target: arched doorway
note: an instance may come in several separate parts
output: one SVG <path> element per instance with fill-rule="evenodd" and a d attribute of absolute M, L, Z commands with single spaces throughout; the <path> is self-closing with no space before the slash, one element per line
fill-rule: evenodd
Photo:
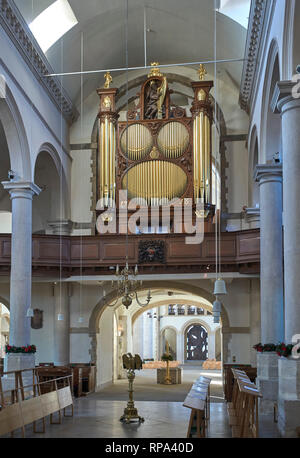
<path fill-rule="evenodd" d="M 206 329 L 202 325 L 198 324 L 193 324 L 188 327 L 186 334 L 186 361 L 203 361 L 207 360 L 208 356 L 208 333 Z"/>

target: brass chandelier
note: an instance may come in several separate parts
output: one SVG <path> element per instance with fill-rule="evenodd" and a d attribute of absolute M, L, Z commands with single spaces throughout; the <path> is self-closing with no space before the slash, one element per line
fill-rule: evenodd
<path fill-rule="evenodd" d="M 139 287 L 142 286 L 142 281 L 137 281 L 138 270 L 138 266 L 136 265 L 134 270 L 129 266 L 127 261 L 125 266 L 121 271 L 119 265 L 116 266 L 116 279 L 111 281 L 113 288 L 117 284 L 118 297 L 114 304 L 110 304 L 113 306 L 116 305 L 120 297 L 122 297 L 122 304 L 128 309 L 132 303 L 133 299 L 136 299 L 137 303 L 140 307 L 144 307 L 148 305 L 152 299 L 151 295 L 151 291 L 149 289 L 146 300 L 144 304 L 139 300 L 137 292 Z"/>

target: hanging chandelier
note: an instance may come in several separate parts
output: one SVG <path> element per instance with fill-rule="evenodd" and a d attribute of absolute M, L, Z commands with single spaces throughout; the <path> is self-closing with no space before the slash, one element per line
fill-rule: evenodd
<path fill-rule="evenodd" d="M 148 305 L 152 299 L 151 295 L 151 291 L 149 289 L 146 300 L 144 304 L 139 300 L 137 292 L 140 286 L 142 286 L 142 281 L 137 280 L 138 270 L 138 266 L 136 265 L 134 270 L 128 266 L 128 261 L 123 269 L 121 271 L 119 265 L 116 266 L 116 279 L 112 281 L 112 288 L 117 284 L 117 289 L 118 297 L 114 304 L 110 305 L 116 305 L 120 297 L 122 297 L 122 304 L 128 309 L 132 303 L 133 299 L 135 298 L 137 303 L 140 307 L 144 307 Z"/>

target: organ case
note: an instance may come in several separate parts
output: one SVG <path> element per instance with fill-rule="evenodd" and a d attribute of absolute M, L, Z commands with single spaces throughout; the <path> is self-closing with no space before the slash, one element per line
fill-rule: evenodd
<path fill-rule="evenodd" d="M 200 81 L 191 83 L 194 93 L 194 98 L 191 109 L 191 116 L 187 116 L 185 108 L 176 106 L 171 102 L 171 94 L 166 77 L 159 71 L 158 64 L 154 63 L 151 71 L 141 88 L 138 104 L 135 109 L 127 111 L 127 121 L 118 121 L 119 116 L 116 109 L 117 89 L 106 87 L 97 91 L 100 98 L 99 123 L 98 177 L 98 193 L 97 200 L 104 199 L 105 206 L 119 206 L 119 194 L 121 190 L 128 190 L 128 199 L 135 198 L 139 207 L 162 207 L 175 198 L 181 199 L 190 198 L 195 206 L 198 199 L 203 199 L 206 219 L 211 220 L 214 213 L 214 207 L 211 202 L 212 170 L 212 145 L 211 136 L 213 117 L 213 112 L 210 97 L 210 91 L 213 86 L 213 81 Z"/>

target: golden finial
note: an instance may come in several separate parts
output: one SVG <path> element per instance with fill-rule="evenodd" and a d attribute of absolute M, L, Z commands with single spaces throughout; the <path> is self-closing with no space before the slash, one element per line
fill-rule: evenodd
<path fill-rule="evenodd" d="M 200 64 L 198 72 L 200 81 L 204 81 L 205 79 L 206 74 L 207 76 L 207 71 L 204 65 L 202 64 Z"/>
<path fill-rule="evenodd" d="M 110 84 L 111 84 L 113 80 L 111 75 L 110 72 L 108 72 L 104 75 L 105 81 L 104 88 L 108 89 L 109 87 L 110 89 Z"/>
<path fill-rule="evenodd" d="M 161 72 L 160 71 L 159 66 L 159 62 L 152 62 L 151 65 L 152 68 L 150 74 L 149 72 L 148 78 L 155 77 L 159 77 L 163 76 Z"/>

